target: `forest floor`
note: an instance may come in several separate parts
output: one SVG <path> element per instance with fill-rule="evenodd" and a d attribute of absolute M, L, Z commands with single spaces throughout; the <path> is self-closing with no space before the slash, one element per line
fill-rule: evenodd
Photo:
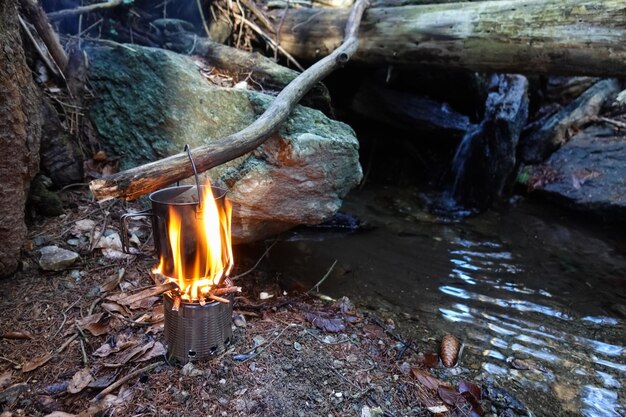
<path fill-rule="evenodd" d="M 234 299 L 233 345 L 213 359 L 184 366 L 167 361 L 163 331 L 163 304 L 159 296 L 144 297 L 132 305 L 123 305 L 122 297 L 156 287 L 150 272 L 156 261 L 152 255 L 124 256 L 119 250 L 119 216 L 128 208 L 120 201 L 96 204 L 85 191 L 63 191 L 65 214 L 54 218 L 33 217 L 29 242 L 24 251 L 21 271 L 11 278 L 0 281 L 2 319 L 0 323 L 0 409 L 2 417 L 27 415 L 134 416 L 287 416 L 512 415 L 502 390 L 483 387 L 482 398 L 479 386 L 467 381 L 444 381 L 438 377 L 439 356 L 398 334 L 391 319 L 356 309 L 346 298 L 333 302 L 307 294 L 294 295 L 283 292 L 275 279 L 256 267 L 257 257 L 252 258 L 236 248 L 238 271 L 251 271 L 234 283 L 244 288 Z M 39 247 L 54 245 L 77 252 L 81 258 L 62 271 L 41 271 Z M 147 240 L 150 230 L 147 219 L 130 228 L 133 233 Z M 261 291 L 273 296 L 260 300 Z M 107 230 L 102 238 L 97 238 L 101 229 Z"/>

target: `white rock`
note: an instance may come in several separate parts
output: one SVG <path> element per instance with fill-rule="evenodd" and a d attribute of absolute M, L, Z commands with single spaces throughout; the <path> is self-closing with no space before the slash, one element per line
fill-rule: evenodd
<path fill-rule="evenodd" d="M 52 271 L 60 271 L 65 269 L 72 265 L 80 257 L 78 253 L 57 247 L 53 245 L 51 246 L 46 246 L 40 249 L 41 257 L 39 261 L 39 265 L 43 270 Z"/>

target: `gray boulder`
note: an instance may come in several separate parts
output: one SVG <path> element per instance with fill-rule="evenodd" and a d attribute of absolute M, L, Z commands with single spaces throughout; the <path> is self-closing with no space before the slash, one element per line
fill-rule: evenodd
<path fill-rule="evenodd" d="M 531 169 L 530 184 L 538 193 L 567 207 L 608 217 L 623 217 L 626 213 L 626 135 L 616 135 L 613 129 L 592 126 L 574 137 L 551 155 L 545 163 Z"/>
<path fill-rule="evenodd" d="M 86 48 L 90 58 L 89 77 L 96 97 L 90 106 L 89 115 L 103 140 L 102 146 L 110 154 L 120 156 L 120 167 L 125 169 L 181 152 L 185 143 L 195 147 L 243 129 L 266 109 L 273 97 L 258 92 L 214 86 L 201 72 L 198 63 L 188 57 L 164 50 L 128 45 L 108 44 Z M 267 142 L 256 150 L 212 170 L 209 176 L 229 186 L 229 197 L 234 207 L 233 234 L 237 242 L 257 240 L 288 229 L 298 224 L 314 224 L 324 221 L 337 211 L 345 194 L 361 180 L 362 174 L 358 159 L 358 142 L 352 129 L 345 124 L 329 119 L 322 112 L 298 105 L 291 116 Z"/>
<path fill-rule="evenodd" d="M 42 269 L 48 271 L 61 271 L 72 265 L 80 257 L 78 253 L 54 246 L 45 246 L 40 249 L 41 256 L 39 260 L 39 264 Z"/>

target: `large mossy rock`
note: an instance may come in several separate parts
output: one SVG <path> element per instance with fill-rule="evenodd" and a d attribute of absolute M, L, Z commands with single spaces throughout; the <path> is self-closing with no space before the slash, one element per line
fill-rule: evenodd
<path fill-rule="evenodd" d="M 185 143 L 195 147 L 243 129 L 262 113 L 273 98 L 260 92 L 218 87 L 212 84 L 201 74 L 199 66 L 191 58 L 164 50 L 127 45 L 108 44 L 104 46 L 92 46 L 87 49 L 90 59 L 89 78 L 96 97 L 90 105 L 89 114 L 103 140 L 102 146 L 108 153 L 120 156 L 121 169 L 125 169 L 181 152 Z M 329 119 L 317 110 L 298 106 L 291 116 L 269 140 L 255 151 L 212 170 L 210 175 L 229 186 L 229 197 L 234 206 L 233 234 L 238 242 L 253 241 L 285 230 L 298 224 L 314 224 L 324 221 L 337 211 L 345 194 L 360 181 L 362 174 L 358 159 L 358 142 L 352 129 L 345 124 Z"/>
<path fill-rule="evenodd" d="M 613 219 L 623 220 L 626 213 L 626 136 L 614 132 L 612 128 L 604 128 L 592 126 L 574 137 L 555 152 L 543 164 L 530 168 L 529 184 L 536 192 L 569 208 Z"/>

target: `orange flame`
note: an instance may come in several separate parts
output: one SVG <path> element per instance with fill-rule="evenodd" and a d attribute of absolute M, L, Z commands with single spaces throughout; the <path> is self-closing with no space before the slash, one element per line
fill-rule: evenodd
<path fill-rule="evenodd" d="M 173 205 L 169 208 L 168 237 L 172 256 L 173 270 L 172 276 L 167 277 L 177 282 L 182 298 L 191 301 L 196 301 L 204 299 L 203 295 L 209 292 L 211 288 L 220 284 L 223 279 L 229 275 L 234 265 L 231 241 L 231 222 L 232 208 L 230 202 L 224 198 L 221 204 L 217 204 L 209 180 L 202 188 L 201 204 L 195 219 L 183 219 Z M 167 276 L 165 272 L 165 260 L 162 254 L 159 263 L 153 272 Z"/>

